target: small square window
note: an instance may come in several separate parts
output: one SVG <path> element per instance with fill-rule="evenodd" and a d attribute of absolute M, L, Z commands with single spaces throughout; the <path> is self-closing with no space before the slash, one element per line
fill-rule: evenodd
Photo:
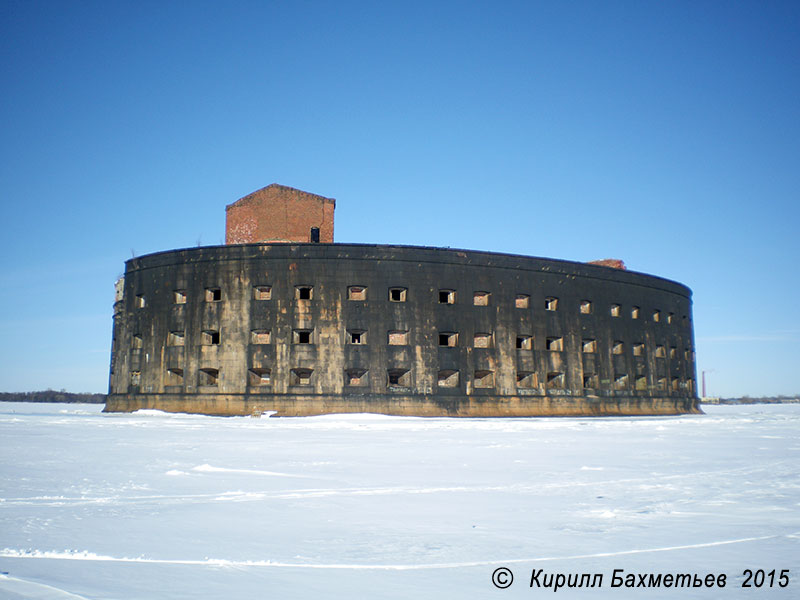
<path fill-rule="evenodd" d="M 201 368 L 199 371 L 199 385 L 204 386 L 215 386 L 218 384 L 219 374 L 219 370 L 214 368 Z"/>
<path fill-rule="evenodd" d="M 638 319 L 640 314 L 640 308 L 637 306 L 633 306 L 631 310 L 631 318 L 634 319 Z"/>
<path fill-rule="evenodd" d="M 492 347 L 493 336 L 492 333 L 474 333 L 474 342 L 473 346 L 476 348 L 488 348 Z"/>
<path fill-rule="evenodd" d="M 271 370 L 266 368 L 251 368 L 248 372 L 248 385 L 253 386 L 265 386 L 271 384 Z"/>
<path fill-rule="evenodd" d="M 671 379 L 671 391 L 674 392 L 678 392 L 680 388 L 680 382 L 679 378 L 675 377 Z"/>
<path fill-rule="evenodd" d="M 521 334 L 516 336 L 516 348 L 519 350 L 531 350 L 533 346 L 533 336 L 525 334 Z"/>
<path fill-rule="evenodd" d="M 308 329 L 298 329 L 293 331 L 293 344 L 312 344 L 312 330 Z"/>
<path fill-rule="evenodd" d="M 186 290 L 174 290 L 173 300 L 175 304 L 185 304 L 187 300 L 187 295 Z"/>
<path fill-rule="evenodd" d="M 529 308 L 530 302 L 530 296 L 526 294 L 517 294 L 515 300 L 515 307 L 518 308 L 525 309 Z"/>
<path fill-rule="evenodd" d="M 406 302 L 407 296 L 407 288 L 398 287 L 394 287 L 389 289 L 389 300 L 392 302 Z"/>
<path fill-rule="evenodd" d="M 676 359 L 677 357 L 677 348 L 673 346 L 669 348 L 669 358 L 672 359 Z"/>
<path fill-rule="evenodd" d="M 580 313 L 583 314 L 591 314 L 592 312 L 592 302 L 588 300 L 582 300 L 580 303 Z"/>
<path fill-rule="evenodd" d="M 661 314 L 660 310 L 655 310 L 653 313 L 652 318 L 654 322 L 660 322 L 661 318 Z"/>
<path fill-rule="evenodd" d="M 135 307 L 138 308 L 145 308 L 146 302 L 144 295 L 135 295 Z"/>
<path fill-rule="evenodd" d="M 628 374 L 616 374 L 614 380 L 614 384 L 613 386 L 615 390 L 623 390 L 627 389 L 628 385 Z"/>
<path fill-rule="evenodd" d="M 254 294 L 254 299 L 258 301 L 264 301 L 271 300 L 272 294 L 272 290 L 271 286 L 263 285 L 254 286 L 253 290 Z"/>
<path fill-rule="evenodd" d="M 667 322 L 668 324 L 672 324 L 674 319 L 674 313 L 669 312 L 667 316 Z"/>
<path fill-rule="evenodd" d="M 667 391 L 667 379 L 663 377 L 657 379 L 657 387 L 659 391 Z"/>
<path fill-rule="evenodd" d="M 473 295 L 473 304 L 476 306 L 488 306 L 490 302 L 490 298 L 491 294 L 489 292 L 481 291 L 476 291 Z"/>
<path fill-rule="evenodd" d="M 440 289 L 438 293 L 439 304 L 455 304 L 456 298 L 456 292 L 453 290 L 444 289 Z"/>
<path fill-rule="evenodd" d="M 367 288 L 363 286 L 349 286 L 347 290 L 347 296 L 348 300 L 353 301 L 365 301 L 366 299 Z"/>
<path fill-rule="evenodd" d="M 298 300 L 311 300 L 313 295 L 313 287 L 308 285 L 301 285 L 295 287 L 295 298 Z"/>
<path fill-rule="evenodd" d="M 563 389 L 565 386 L 565 376 L 563 372 L 549 372 L 547 375 L 547 389 Z"/>
<path fill-rule="evenodd" d="M 185 340 L 185 336 L 184 331 L 172 331 L 168 333 L 167 346 L 184 346 Z"/>
<path fill-rule="evenodd" d="M 621 305 L 617 304 L 612 304 L 610 308 L 610 315 L 613 317 L 620 317 L 621 313 Z"/>
<path fill-rule="evenodd" d="M 367 338 L 366 331 L 361 329 L 353 329 L 347 331 L 347 343 L 355 345 L 365 345 L 367 342 Z"/>
<path fill-rule="evenodd" d="M 140 384 L 140 371 L 132 371 L 130 374 L 131 385 L 134 386 L 139 386 Z"/>
<path fill-rule="evenodd" d="M 345 369 L 345 382 L 347 386 L 360 387 L 364 387 L 368 385 L 367 370 L 362 368 Z"/>
<path fill-rule="evenodd" d="M 459 370 L 439 370 L 437 377 L 437 381 L 438 387 L 445 388 L 455 388 L 459 386 Z"/>
<path fill-rule="evenodd" d="M 624 352 L 624 343 L 621 341 L 615 341 L 612 345 L 612 354 L 619 355 L 623 354 Z"/>
<path fill-rule="evenodd" d="M 220 332 L 216 330 L 204 330 L 202 333 L 202 345 L 220 345 Z"/>
<path fill-rule="evenodd" d="M 640 391 L 647 391 L 647 382 L 645 376 L 638 376 L 634 382 L 634 386 L 635 390 Z"/>
<path fill-rule="evenodd" d="M 595 353 L 596 351 L 597 344 L 595 339 L 582 339 L 582 353 Z"/>
<path fill-rule="evenodd" d="M 552 351 L 563 351 L 563 337 L 548 337 L 546 340 L 546 349 Z"/>
<path fill-rule="evenodd" d="M 410 387 L 410 371 L 407 369 L 397 368 L 387 369 L 387 387 L 391 389 L 394 388 L 406 388 Z"/>
<path fill-rule="evenodd" d="M 595 389 L 597 386 L 597 375 L 590 373 L 584 373 L 583 378 L 583 388 L 590 389 Z"/>
<path fill-rule="evenodd" d="M 297 368 L 291 370 L 291 384 L 298 386 L 310 386 L 313 370 L 308 368 Z"/>
<path fill-rule="evenodd" d="M 212 288 L 205 288 L 205 298 L 206 302 L 221 302 L 221 289 L 217 287 Z"/>
<path fill-rule="evenodd" d="M 184 373 L 183 369 L 179 368 L 171 368 L 167 370 L 165 385 L 170 386 L 176 386 L 183 385 L 184 377 L 183 378 Z"/>
<path fill-rule="evenodd" d="M 438 345 L 441 347 L 453 347 L 457 346 L 458 338 L 458 333 L 452 332 L 440 332 L 438 335 Z"/>
<path fill-rule="evenodd" d="M 547 297 L 545 300 L 545 310 L 550 311 L 556 311 L 558 306 L 558 297 Z"/>
<path fill-rule="evenodd" d="M 479 389 L 494 388 L 494 372 L 490 370 L 476 370 L 474 373 L 474 387 Z"/>
<path fill-rule="evenodd" d="M 256 330 L 251 330 L 251 344 L 258 345 L 265 345 L 271 343 L 271 331 L 266 329 L 260 329 Z"/>
<path fill-rule="evenodd" d="M 538 387 L 538 378 L 536 372 L 528 371 L 517 371 L 516 376 L 516 386 L 519 388 L 524 388 L 529 389 Z"/>
<path fill-rule="evenodd" d="M 134 334 L 132 338 L 132 348 L 135 349 L 141 349 L 143 346 L 143 339 L 141 334 Z"/>
<path fill-rule="evenodd" d="M 643 356 L 645 347 L 644 343 L 637 343 L 635 344 L 634 344 L 632 349 L 633 351 L 633 355 L 636 356 Z"/>
<path fill-rule="evenodd" d="M 394 330 L 388 332 L 388 345 L 408 345 L 408 330 Z"/>
<path fill-rule="evenodd" d="M 665 358 L 666 356 L 665 346 L 661 345 L 657 345 L 655 349 L 655 356 L 658 358 Z"/>

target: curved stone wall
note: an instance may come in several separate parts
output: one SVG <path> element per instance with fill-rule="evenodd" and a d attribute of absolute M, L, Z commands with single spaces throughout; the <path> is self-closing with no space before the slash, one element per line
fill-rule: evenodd
<path fill-rule="evenodd" d="M 346 412 L 371 412 L 402 415 L 496 416 L 658 414 L 697 412 L 690 290 L 681 284 L 647 275 L 581 263 L 474 251 L 402 246 L 331 244 L 263 245 L 251 244 L 196 248 L 157 253 L 129 260 L 115 310 L 108 412 L 146 408 L 223 415 L 251 414 L 272 411 L 286 416 Z"/>

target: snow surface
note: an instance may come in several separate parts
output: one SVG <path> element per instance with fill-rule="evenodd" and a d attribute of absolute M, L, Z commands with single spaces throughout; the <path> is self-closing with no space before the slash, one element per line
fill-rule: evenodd
<path fill-rule="evenodd" d="M 800 598 L 800 405 L 706 407 L 707 415 L 649 418 L 462 419 L 340 415 L 305 418 L 220 418 L 142 411 L 132 414 L 101 414 L 99 405 L 0 404 L 0 599 L 399 598 L 530 598 L 553 594 L 551 589 L 528 588 L 533 568 L 548 574 L 603 573 L 603 588 L 560 589 L 558 598 Z M 613 569 L 636 573 L 726 573 L 726 589 L 611 589 Z M 788 588 L 741 589 L 742 573 L 746 569 L 791 570 Z M 516 578 L 509 589 L 495 590 L 490 578 L 497 567 L 509 567 Z"/>

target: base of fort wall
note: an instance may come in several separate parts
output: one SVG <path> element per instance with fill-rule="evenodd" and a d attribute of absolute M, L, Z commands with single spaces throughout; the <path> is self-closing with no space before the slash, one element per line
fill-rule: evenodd
<path fill-rule="evenodd" d="M 695 397 L 635 397 L 605 398 L 586 396 L 539 396 L 465 397 L 459 396 L 443 398 L 430 395 L 367 395 L 363 397 L 328 395 L 259 395 L 213 394 L 188 396 L 165 394 L 110 394 L 103 412 L 131 412 L 142 409 L 153 409 L 167 412 L 202 414 L 217 416 L 242 416 L 268 414 L 272 416 L 292 417 L 347 413 L 372 413 L 399 416 L 449 417 L 528 417 L 641 416 L 692 414 L 702 414 Z"/>

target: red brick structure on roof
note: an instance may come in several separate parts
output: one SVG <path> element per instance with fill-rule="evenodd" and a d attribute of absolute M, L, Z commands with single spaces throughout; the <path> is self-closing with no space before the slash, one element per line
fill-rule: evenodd
<path fill-rule="evenodd" d="M 314 242 L 334 243 L 334 218 L 335 200 L 277 184 L 272 184 L 242 198 L 226 207 L 226 244 Z"/>

